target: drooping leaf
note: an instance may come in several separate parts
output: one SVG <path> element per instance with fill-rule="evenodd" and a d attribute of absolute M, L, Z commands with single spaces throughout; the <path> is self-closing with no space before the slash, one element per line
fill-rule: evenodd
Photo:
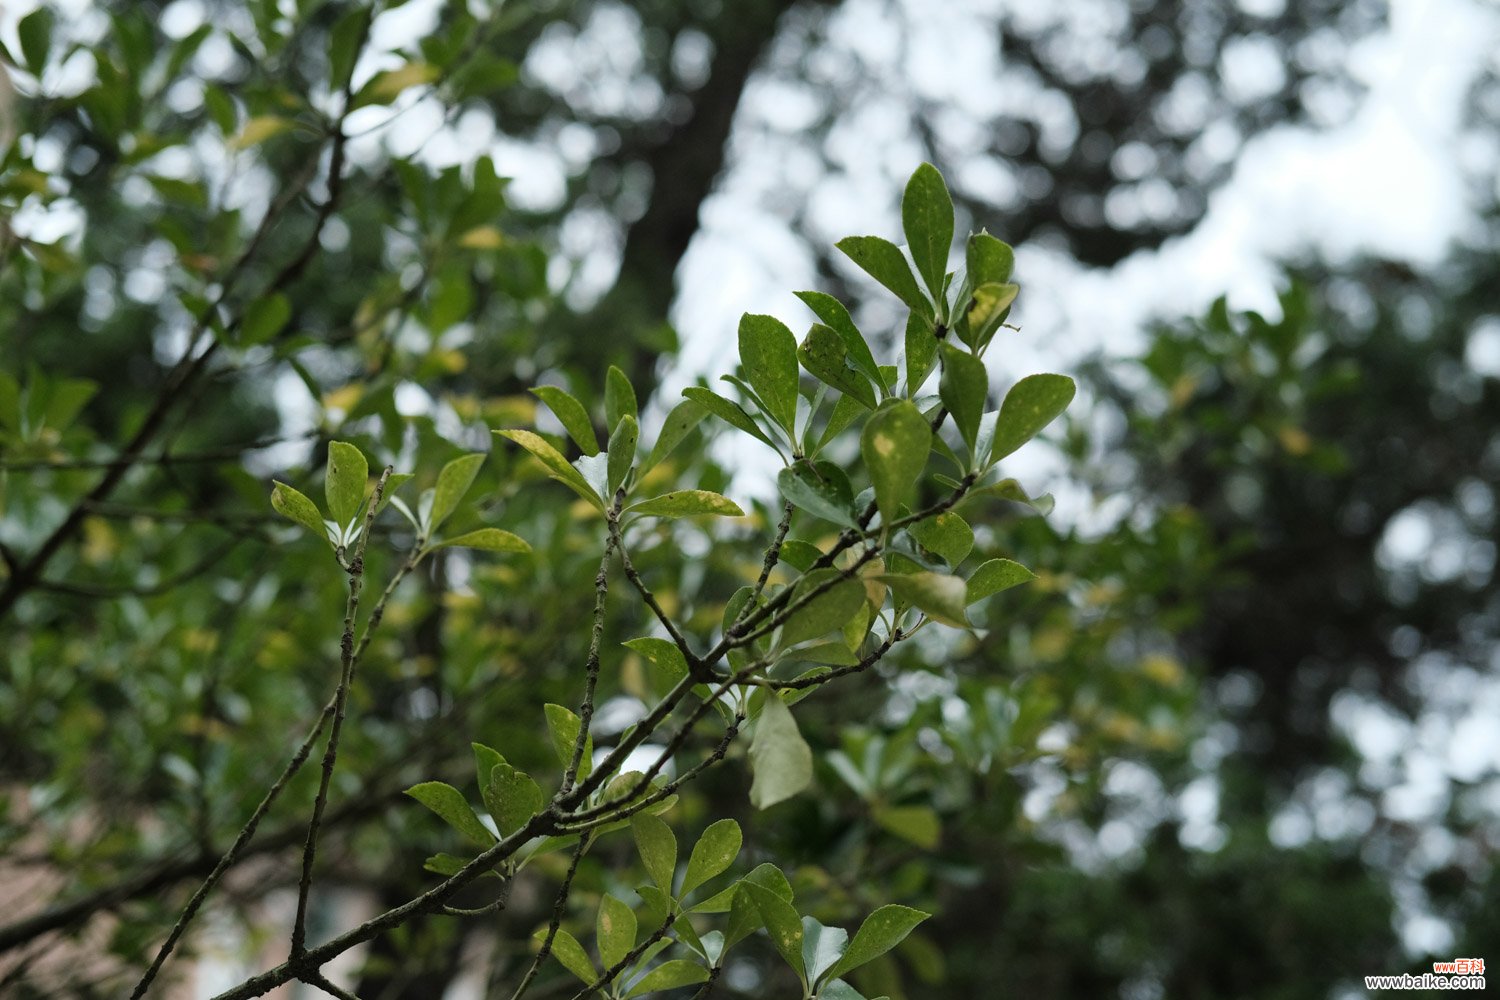
<path fill-rule="evenodd" d="M 855 934 L 843 956 L 827 973 L 828 979 L 835 979 L 877 958 L 904 940 L 916 926 L 929 917 L 928 913 L 897 904 L 889 904 L 878 909 L 865 920 Z"/>
<path fill-rule="evenodd" d="M 404 793 L 420 802 L 461 833 L 478 843 L 487 847 L 497 842 L 494 836 L 481 822 L 464 796 L 458 789 L 439 781 L 429 781 L 408 788 Z"/>
<path fill-rule="evenodd" d="M 873 409 L 876 404 L 875 392 L 868 379 L 850 364 L 844 343 L 832 328 L 815 323 L 798 349 L 798 357 L 804 369 L 827 385 Z"/>
<path fill-rule="evenodd" d="M 667 961 L 653 969 L 640 979 L 626 994 L 627 998 L 662 992 L 707 981 L 710 973 L 701 963 L 684 959 L 676 959 Z"/>
<path fill-rule="evenodd" d="M 680 490 L 630 505 L 626 512 L 637 515 L 676 518 L 705 515 L 743 517 L 745 512 L 733 501 L 717 493 L 703 490 Z"/>
<path fill-rule="evenodd" d="M 800 461 L 779 471 L 777 481 L 782 495 L 796 506 L 818 517 L 843 527 L 857 527 L 852 488 L 842 469 L 833 463 L 824 461 L 814 462 Z"/>
<path fill-rule="evenodd" d="M 809 747 L 801 735 L 794 718 L 784 702 L 773 694 L 767 698 L 758 721 L 749 754 L 754 775 L 750 792 L 751 803 L 758 809 L 765 809 L 797 794 L 808 786 L 812 779 L 812 755 Z"/>
<path fill-rule="evenodd" d="M 681 889 L 681 895 L 685 897 L 696 888 L 728 869 L 738 855 L 742 844 L 742 836 L 739 824 L 732 819 L 722 819 L 709 826 L 694 846 L 688 864 Z"/>
<path fill-rule="evenodd" d="M 566 485 L 602 512 L 605 508 L 602 500 L 579 471 L 575 468 L 545 439 L 533 432 L 522 430 L 496 430 L 495 433 L 520 445 L 540 461 L 548 471 L 550 477 Z"/>
<path fill-rule="evenodd" d="M 637 931 L 637 920 L 634 913 L 627 904 L 613 896 L 605 894 L 601 899 L 596 928 L 598 948 L 601 962 L 606 969 L 612 968 L 624 960 L 636 943 Z"/>
<path fill-rule="evenodd" d="M 799 383 L 796 339 L 790 330 L 774 317 L 747 313 L 741 319 L 738 333 L 740 357 L 746 379 L 769 409 L 769 414 L 790 434 L 794 432 Z"/>
<path fill-rule="evenodd" d="M 493 552 L 512 553 L 525 553 L 531 551 L 531 546 L 523 539 L 510 532 L 495 528 L 482 528 L 439 542 L 435 547 L 461 547 Z"/>
<path fill-rule="evenodd" d="M 994 443 L 990 458 L 991 463 L 1009 455 L 1032 438 L 1065 410 L 1075 395 L 1076 387 L 1072 379 L 1066 376 L 1054 374 L 1034 374 L 1021 379 L 1007 394 L 999 412 Z"/>
<path fill-rule="evenodd" d="M 271 495 L 271 503 L 274 510 L 293 521 L 307 528 L 319 537 L 326 539 L 326 533 L 322 516 L 315 503 L 303 494 L 287 484 L 275 481 Z"/>
<path fill-rule="evenodd" d="M 942 370 L 940 382 L 940 396 L 971 453 L 975 453 L 976 438 L 987 400 L 988 374 L 982 359 L 944 342 L 941 346 Z"/>
<path fill-rule="evenodd" d="M 977 568 L 968 581 L 966 591 L 966 603 L 972 604 L 1012 587 L 1035 579 L 1035 574 L 1020 564 L 1008 559 L 998 558 L 987 561 Z"/>
<path fill-rule="evenodd" d="M 930 163 L 923 163 L 913 173 L 906 187 L 902 203 L 903 229 L 914 261 L 934 299 L 942 296 L 947 261 L 953 238 L 954 222 L 952 201 L 941 174 Z"/>
<path fill-rule="evenodd" d="M 850 361 L 856 369 L 878 386 L 882 384 L 880 373 L 868 344 L 858 329 L 844 304 L 832 296 L 822 292 L 803 291 L 795 293 L 817 316 L 841 338 Z"/>
<path fill-rule="evenodd" d="M 639 426 L 635 416 L 627 414 L 620 419 L 609 439 L 607 466 L 607 477 L 609 490 L 612 495 L 623 486 L 633 465 L 639 433 Z"/>
<path fill-rule="evenodd" d="M 851 236 L 837 242 L 836 246 L 858 266 L 894 294 L 913 311 L 928 319 L 933 317 L 933 308 L 920 289 L 904 256 L 895 244 L 876 236 Z"/>
<path fill-rule="evenodd" d="M 669 826 L 657 817 L 644 813 L 637 813 L 631 821 L 633 835 L 644 866 L 648 874 L 661 890 L 670 895 L 672 891 L 678 849 L 676 839 Z"/>
<path fill-rule="evenodd" d="M 605 396 L 606 425 L 613 428 L 618 426 L 620 420 L 627 416 L 638 421 L 639 413 L 637 399 L 634 388 L 629 379 L 622 370 L 615 366 L 610 366 L 606 375 Z"/>
<path fill-rule="evenodd" d="M 902 600 L 922 611 L 934 620 L 959 628 L 969 627 L 966 617 L 967 592 L 965 583 L 961 578 L 944 574 L 923 571 L 909 574 L 889 573 L 878 577 Z"/>
<path fill-rule="evenodd" d="M 447 462 L 439 473 L 434 489 L 432 504 L 428 518 L 428 532 L 435 532 L 457 507 L 473 482 L 486 457 L 485 453 L 470 453 Z"/>
<path fill-rule="evenodd" d="M 347 526 L 357 514 L 364 499 L 368 476 L 368 466 L 365 457 L 358 448 L 345 442 L 335 441 L 329 444 L 325 483 L 325 492 L 331 518 L 341 527 Z"/>
<path fill-rule="evenodd" d="M 874 488 L 876 501 L 884 521 L 888 523 L 896 519 L 901 505 L 913 491 L 926 465 L 931 447 L 932 435 L 927 420 L 913 403 L 903 400 L 889 401 L 873 414 L 866 424 L 861 437 L 861 450 Z"/>
<path fill-rule="evenodd" d="M 779 645 L 787 647 L 841 628 L 859 609 L 867 598 L 863 584 L 856 579 L 844 579 L 821 590 L 825 585 L 841 576 L 840 570 L 825 568 L 804 575 L 796 584 L 788 606 L 795 604 L 806 595 L 821 589 L 819 593 L 796 611 L 782 624 Z"/>
<path fill-rule="evenodd" d="M 557 386 L 536 386 L 529 391 L 545 403 L 563 426 L 570 437 L 587 457 L 599 454 L 597 437 L 586 408 L 573 396 Z"/>

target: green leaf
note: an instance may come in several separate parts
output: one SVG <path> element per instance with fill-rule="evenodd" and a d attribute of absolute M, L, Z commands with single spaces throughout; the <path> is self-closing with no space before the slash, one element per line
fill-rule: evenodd
<path fill-rule="evenodd" d="M 931 850 L 937 847 L 941 831 L 939 817 L 933 809 L 926 806 L 902 806 L 898 807 L 877 807 L 873 812 L 873 819 L 884 829 L 924 849 Z"/>
<path fill-rule="evenodd" d="M 607 477 L 609 490 L 612 495 L 623 486 L 629 474 L 634 461 L 639 432 L 639 426 L 635 416 L 627 414 L 621 417 L 609 439 L 607 455 Z"/>
<path fill-rule="evenodd" d="M 780 697 L 772 693 L 766 698 L 749 752 L 753 775 L 750 799 L 755 808 L 765 809 L 797 794 L 809 786 L 812 780 L 812 755 L 790 711 Z M 800 924 L 798 932 L 800 950 Z"/>
<path fill-rule="evenodd" d="M 842 979 L 834 979 L 824 984 L 820 989 L 818 995 L 818 1000 L 867 1000 L 864 996 Z M 881 997 L 876 1000 L 889 1000 L 889 997 Z"/>
<path fill-rule="evenodd" d="M 895 244 L 876 236 L 853 236 L 839 241 L 836 246 L 858 266 L 894 294 L 916 313 L 930 320 L 933 315 L 933 308 L 920 289 L 904 256 Z"/>
<path fill-rule="evenodd" d="M 779 555 L 779 561 L 785 563 L 802 572 L 808 571 L 811 567 L 823 554 L 822 550 L 811 543 L 798 539 L 786 539 L 782 544 Z"/>
<path fill-rule="evenodd" d="M 649 876 L 669 896 L 672 892 L 677 853 L 677 841 L 669 826 L 657 817 L 644 813 L 638 813 L 631 820 L 632 832 L 644 866 Z"/>
<path fill-rule="evenodd" d="M 368 476 L 367 462 L 361 451 L 354 445 L 335 440 L 329 446 L 326 471 L 325 492 L 331 518 L 342 528 L 347 526 L 357 514 L 364 499 Z"/>
<path fill-rule="evenodd" d="M 811 916 L 803 916 L 801 920 L 803 931 L 802 954 L 808 980 L 815 983 L 830 968 L 836 963 L 846 949 L 849 937 L 848 932 L 842 928 L 826 926 Z"/>
<path fill-rule="evenodd" d="M 958 566 L 972 549 L 974 542 L 974 533 L 966 521 L 960 516 L 950 511 L 946 511 L 931 518 L 912 524 L 907 529 L 922 546 L 940 557 L 951 566 Z"/>
<path fill-rule="evenodd" d="M 1001 406 L 990 461 L 995 462 L 1009 455 L 1032 438 L 1065 410 L 1075 395 L 1076 388 L 1072 378 L 1055 374 L 1035 374 L 1023 378 L 1010 390 Z"/>
<path fill-rule="evenodd" d="M 711 491 L 699 490 L 681 490 L 639 502 L 628 508 L 627 513 L 641 515 L 674 518 L 705 515 L 742 517 L 745 512 L 731 500 Z"/>
<path fill-rule="evenodd" d="M 909 397 L 915 397 L 937 363 L 939 341 L 931 330 L 913 313 L 909 317 L 905 330 L 904 351 L 907 382 L 906 393 Z"/>
<path fill-rule="evenodd" d="M 706 410 L 699 404 L 690 400 L 683 400 L 676 405 L 668 415 L 647 460 L 639 467 L 639 475 L 643 477 L 669 455 L 691 431 L 706 415 Z"/>
<path fill-rule="evenodd" d="M 1008 282 L 1013 272 L 1014 262 L 1014 251 L 1009 245 L 986 232 L 971 234 L 967 242 L 966 253 L 967 276 L 971 286 L 976 288 L 985 284 L 1002 284 Z"/>
<path fill-rule="evenodd" d="M 707 981 L 710 975 L 707 969 L 699 963 L 684 959 L 676 959 L 665 962 L 653 969 L 638 981 L 625 996 L 629 998 L 655 992 L 661 992 Z"/>
<path fill-rule="evenodd" d="M 633 385 L 623 371 L 615 366 L 610 366 L 606 375 L 605 402 L 606 426 L 617 427 L 620 420 L 627 416 L 638 421 L 639 412 L 637 400 Z"/>
<path fill-rule="evenodd" d="M 672 641 L 658 637 L 642 637 L 625 641 L 623 645 L 635 651 L 645 658 L 656 668 L 664 673 L 673 684 L 689 675 L 689 666 L 681 650 Z"/>
<path fill-rule="evenodd" d="M 423 869 L 447 877 L 455 875 L 465 867 L 467 863 L 465 859 L 441 852 L 427 858 L 424 862 Z"/>
<path fill-rule="evenodd" d="M 728 869 L 740 852 L 742 841 L 742 834 L 738 823 L 731 819 L 722 819 L 709 826 L 695 845 L 689 860 L 680 893 L 684 897 L 703 884 Z"/>
<path fill-rule="evenodd" d="M 913 403 L 903 400 L 887 402 L 869 418 L 862 433 L 861 450 L 870 475 L 877 503 L 884 522 L 888 524 L 897 519 L 901 505 L 913 491 L 926 465 L 931 447 L 932 435 L 927 420 Z"/>
<path fill-rule="evenodd" d="M 471 742 L 471 748 L 475 760 L 477 780 L 486 809 L 493 815 L 497 808 L 490 798 L 489 782 L 491 773 L 496 766 L 506 763 L 505 758 L 499 752 L 488 746 L 477 742 Z"/>
<path fill-rule="evenodd" d="M 544 796 L 538 784 L 527 774 L 502 761 L 492 768 L 488 783 L 487 805 L 502 834 L 507 835 L 520 829 L 544 807 Z"/>
<path fill-rule="evenodd" d="M 782 495 L 796 506 L 818 517 L 843 527 L 857 528 L 857 519 L 853 507 L 853 491 L 846 475 L 836 464 L 824 461 L 816 462 L 800 461 L 779 471 L 777 481 Z"/>
<path fill-rule="evenodd" d="M 377 514 L 384 510 L 391 502 L 397 491 L 407 482 L 415 477 L 410 473 L 392 473 L 387 479 L 380 501 L 376 509 Z"/>
<path fill-rule="evenodd" d="M 240 329 L 240 344 L 251 346 L 269 341 L 283 330 L 291 318 L 292 308 L 289 299 L 282 293 L 273 293 L 253 301 L 245 310 Z"/>
<path fill-rule="evenodd" d="M 844 579 L 818 594 L 790 616 L 782 625 L 779 646 L 786 647 L 839 629 L 856 614 L 867 598 L 862 581 L 852 579 Z M 824 568 L 804 575 L 797 582 L 788 606 L 801 600 L 803 596 L 827 584 L 829 580 L 840 578 L 841 571 L 831 568 Z"/>
<path fill-rule="evenodd" d="M 274 510 L 291 520 L 304 526 L 321 538 L 326 540 L 327 536 L 322 516 L 315 503 L 303 494 L 287 484 L 275 481 L 271 495 L 271 504 Z"/>
<path fill-rule="evenodd" d="M 585 950 L 575 937 L 565 930 L 559 929 L 554 936 L 551 948 L 551 955 L 570 972 L 586 984 L 592 985 L 599 977 L 597 969 Z M 537 932 L 535 936 L 537 940 L 544 940 L 547 932 L 545 928 Z"/>
<path fill-rule="evenodd" d="M 741 319 L 739 327 L 739 351 L 746 379 L 769 408 L 769 414 L 790 434 L 794 433 L 799 382 L 796 338 L 790 330 L 774 317 L 747 313 Z"/>
<path fill-rule="evenodd" d="M 760 428 L 753 419 L 739 404 L 703 387 L 688 387 L 683 390 L 684 396 L 702 406 L 711 413 L 740 430 L 750 434 L 779 452 L 777 446 Z"/>
<path fill-rule="evenodd" d="M 747 885 L 756 885 L 771 892 L 789 904 L 793 901 L 793 892 L 784 874 L 776 866 L 764 862 L 733 886 L 729 907 L 730 916 L 725 933 L 726 948 L 735 944 L 764 925 L 764 921 L 750 894 L 741 890 Z"/>
<path fill-rule="evenodd" d="M 1009 559 L 998 558 L 987 561 L 977 568 L 968 581 L 966 591 L 966 603 L 972 604 L 1005 590 L 1035 579 L 1035 574 L 1022 565 Z"/>
<path fill-rule="evenodd" d="M 878 386 L 882 384 L 879 370 L 867 342 L 858 329 L 844 304 L 834 297 L 823 292 L 803 291 L 794 293 L 829 327 L 841 338 L 850 361 L 856 369 Z"/>
<path fill-rule="evenodd" d="M 851 365 L 844 343 L 834 330 L 821 324 L 814 324 L 798 350 L 798 356 L 803 368 L 829 386 L 873 409 L 876 404 L 875 392 L 869 381 Z"/>
<path fill-rule="evenodd" d="M 357 58 L 360 41 L 363 37 L 370 18 L 370 9 L 363 7 L 356 7 L 348 12 L 336 22 L 330 32 L 329 59 L 330 63 L 329 90 L 336 92 L 342 90 L 349 82 Z"/>
<path fill-rule="evenodd" d="M 954 220 L 952 201 L 941 174 L 930 163 L 923 163 L 913 173 L 906 187 L 902 203 L 903 229 L 914 261 L 934 299 L 941 299 L 948 257 L 953 238 Z"/>
<path fill-rule="evenodd" d="M 419 61 L 408 63 L 398 68 L 378 73 L 358 90 L 351 103 L 351 110 L 373 104 L 388 104 L 408 88 L 432 82 L 442 74 L 438 67 Z"/>
<path fill-rule="evenodd" d="M 524 540 L 510 532 L 495 528 L 481 528 L 440 542 L 433 548 L 450 547 L 462 547 L 485 551 L 508 553 L 526 553 L 531 551 L 531 546 Z"/>
<path fill-rule="evenodd" d="M 580 718 L 564 706 L 549 703 L 543 707 L 553 746 L 562 766 L 565 770 L 571 763 L 581 724 Z M 586 739 L 584 750 L 575 780 L 581 782 L 588 776 L 592 766 L 592 739 L 590 734 Z"/>
<path fill-rule="evenodd" d="M 971 301 L 966 312 L 967 333 L 966 342 L 977 350 L 982 350 L 993 336 L 1019 292 L 1018 286 L 1014 284 L 987 283 L 977 286 L 971 294 Z"/>
<path fill-rule="evenodd" d="M 595 431 L 586 409 L 577 399 L 557 386 L 539 386 L 531 389 L 531 393 L 543 401 L 557 418 L 573 441 L 577 444 L 586 456 L 598 455 L 599 448 Z"/>
<path fill-rule="evenodd" d="M 988 374 L 982 359 L 944 342 L 940 347 L 942 362 L 942 372 L 940 382 L 940 397 L 973 455 L 980 422 L 986 408 L 988 387 Z"/>
<path fill-rule="evenodd" d="M 742 889 L 759 912 L 763 922 L 777 951 L 805 983 L 806 975 L 802 952 L 803 938 L 803 929 L 799 915 L 791 903 L 771 890 L 755 883 L 745 882 Z"/>
<path fill-rule="evenodd" d="M 915 927 L 931 915 L 906 906 L 891 904 L 879 908 L 866 919 L 855 934 L 843 956 L 827 974 L 829 979 L 834 979 L 875 959 L 900 943 Z"/>
<path fill-rule="evenodd" d="M 455 788 L 440 781 L 429 781 L 408 788 L 404 793 L 422 803 L 456 830 L 478 843 L 487 847 L 497 842 L 495 836 L 483 825 L 462 793 Z"/>
<path fill-rule="evenodd" d="M 583 477 L 550 443 L 534 432 L 522 430 L 496 430 L 495 433 L 522 446 L 543 464 L 551 477 L 567 486 L 602 512 L 604 508 L 603 502 Z"/>
<path fill-rule="evenodd" d="M 607 970 L 622 962 L 635 945 L 637 934 L 637 921 L 634 913 L 627 904 L 613 896 L 605 894 L 601 899 L 596 928 L 598 949 L 601 963 Z"/>
<path fill-rule="evenodd" d="M 22 54 L 27 69 L 34 75 L 40 77 L 47 62 L 53 33 L 54 15 L 48 6 L 43 5 L 22 18 L 16 25 Z"/>
<path fill-rule="evenodd" d="M 445 464 L 439 474 L 435 487 L 427 525 L 428 533 L 435 532 L 457 507 L 473 482 L 486 457 L 484 453 L 472 453 L 454 459 Z"/>
<path fill-rule="evenodd" d="M 901 600 L 921 610 L 934 620 L 959 628 L 970 627 L 966 619 L 967 590 L 965 582 L 959 577 L 924 571 L 910 574 L 884 573 L 876 578 L 888 585 Z"/>

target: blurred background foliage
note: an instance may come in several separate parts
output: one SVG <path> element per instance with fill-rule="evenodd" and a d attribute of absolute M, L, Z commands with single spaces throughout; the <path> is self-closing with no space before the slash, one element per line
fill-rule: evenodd
<path fill-rule="evenodd" d="M 430 481 L 444 461 L 536 416 L 525 386 L 551 381 L 593 401 L 611 362 L 630 371 L 644 399 L 687 331 L 668 325 L 683 261 L 719 198 L 750 197 L 802 236 L 822 287 L 848 300 L 861 291 L 828 257 L 835 237 L 876 230 L 908 171 L 924 157 L 944 170 L 971 225 L 1105 269 L 1193 229 L 1250 136 L 1290 123 L 1327 127 L 1359 100 L 1347 55 L 1390 16 L 1379 2 L 1011 4 L 977 11 L 1004 55 L 977 63 L 957 32 L 931 52 L 931 9 L 894 0 L 384 3 L 254 0 L 147 1 L 48 6 L 0 32 L 14 89 L 0 188 L 0 876 L 21 887 L 0 925 L 3 989 L 18 996 L 107 996 L 149 954 L 331 690 L 343 591 L 320 546 L 296 540 L 265 502 L 271 475 L 305 486 L 335 436 Z M 751 858 L 778 858 L 824 923 L 849 923 L 881 901 L 932 908 L 937 917 L 858 978 L 866 993 L 905 996 L 1323 997 L 1352 994 L 1362 974 L 1403 971 L 1500 941 L 1495 654 L 1500 321 L 1492 157 L 1467 237 L 1433 268 L 1378 258 L 1288 260 L 1277 309 L 1163 319 L 1135 355 L 1050 359 L 1085 387 L 1046 476 L 1022 486 L 1075 498 L 1050 517 L 1003 498 L 973 499 L 980 551 L 1020 559 L 1042 579 L 993 602 L 981 632 L 911 645 L 878 671 L 798 709 L 818 759 L 818 792 L 754 815 L 741 763 L 716 771 L 678 806 L 674 827 L 737 817 Z M 398 594 L 356 693 L 331 815 L 325 928 L 419 892 L 443 834 L 398 792 L 434 775 L 465 786 L 471 738 L 497 745 L 522 769 L 546 767 L 539 706 L 575 697 L 598 534 L 528 463 L 497 449 L 482 470 L 473 524 L 500 524 L 532 542 L 534 558 L 502 561 L 448 553 Z M 473 996 L 512 980 L 551 898 L 543 879 L 488 921 L 428 920 L 376 940 L 353 979 L 360 997 Z M 221 904 L 197 982 L 255 944 L 290 886 L 312 783 L 305 773 L 267 822 Z M 760 561 L 748 533 L 666 530 L 637 560 L 666 603 L 707 632 Z M 596 740 L 607 743 L 649 691 L 643 664 L 614 644 L 650 630 L 619 601 Z M 758 524 L 780 517 L 768 485 L 698 435 L 662 475 L 756 499 Z M 770 952 L 742 956 L 719 985 L 724 996 L 766 996 L 776 965 Z M 593 856 L 580 873 L 581 898 L 615 888 L 634 856 L 624 842 Z M 1493 65 L 1464 97 L 1465 120 L 1493 139 L 1500 101 Z M 355 106 L 332 139 L 345 78 Z M 912 52 L 878 52 L 888 37 L 912 39 Z"/>

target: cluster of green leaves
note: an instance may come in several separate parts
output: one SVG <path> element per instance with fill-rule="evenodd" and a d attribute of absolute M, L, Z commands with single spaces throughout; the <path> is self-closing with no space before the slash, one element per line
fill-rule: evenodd
<path fill-rule="evenodd" d="M 694 386 L 666 417 L 650 451 L 640 449 L 640 411 L 634 388 L 620 369 L 609 369 L 598 413 L 559 385 L 533 388 L 568 438 L 528 429 L 499 430 L 607 524 L 594 632 L 604 625 L 604 585 L 613 553 L 666 632 L 624 643 L 652 665 L 660 701 L 639 723 L 627 729 L 596 775 L 591 733 L 597 642 L 580 714 L 553 703 L 544 711 L 561 772 L 553 795 L 490 746 L 474 744 L 483 821 L 460 789 L 441 781 L 425 781 L 407 790 L 480 850 L 467 856 L 433 855 L 427 869 L 452 879 L 476 870 L 505 881 L 539 856 L 572 845 L 580 855 L 610 831 L 632 828 L 649 884 L 640 885 L 641 910 L 603 894 L 594 923 L 598 964 L 558 921 L 539 933 L 544 949 L 585 982 L 623 998 L 716 978 L 729 948 L 762 928 L 801 984 L 803 997 L 859 998 L 844 976 L 900 943 L 927 914 L 897 904 L 878 908 L 852 937 L 797 910 L 787 877 L 765 863 L 712 896 L 689 904 L 688 896 L 730 867 L 740 849 L 740 827 L 728 818 L 708 827 L 677 884 L 675 835 L 661 817 L 675 804 L 681 781 L 661 777 L 669 766 L 694 773 L 673 742 L 646 772 L 621 772 L 622 753 L 650 738 L 678 705 L 693 696 L 701 706 L 680 731 L 685 736 L 710 708 L 727 727 L 717 760 L 745 721 L 752 723 L 750 803 L 765 810 L 805 790 L 813 779 L 813 755 L 789 706 L 825 684 L 878 662 L 894 645 L 933 623 L 969 630 L 968 607 L 1035 577 L 1024 565 L 1000 556 L 966 568 L 976 533 L 954 506 L 983 496 L 1035 504 L 996 465 L 1059 416 L 1075 393 L 1071 378 L 1038 374 L 1018 381 L 992 410 L 985 356 L 1015 297 L 1009 247 L 984 232 L 968 237 L 963 271 L 946 271 L 954 211 L 940 175 L 924 164 L 908 184 L 902 213 L 912 260 L 878 236 L 846 240 L 839 246 L 911 308 L 902 364 L 881 365 L 845 306 L 823 293 L 800 293 L 819 318 L 801 343 L 774 317 L 746 315 L 740 325 L 741 376 L 728 376 L 742 402 Z M 776 450 L 785 464 L 776 480 L 786 503 L 782 527 L 767 547 L 761 579 L 729 597 L 715 638 L 699 648 L 662 609 L 629 560 L 633 540 L 662 520 L 745 515 L 740 506 L 714 489 L 677 488 L 655 471 L 709 414 Z M 325 479 L 330 519 L 288 485 L 277 483 L 272 506 L 342 549 L 357 537 L 368 471 L 358 449 L 335 442 Z M 434 544 L 428 540 L 468 491 L 482 456 L 468 455 L 447 464 L 412 512 L 399 498 L 392 501 L 415 529 L 415 553 L 446 544 L 521 552 L 527 543 L 492 527 Z M 933 842 L 926 818 L 891 808 L 881 822 L 917 842 Z M 860 463 L 849 468 L 821 456 L 833 440 L 858 431 Z M 702 919 L 728 913 L 727 926 L 701 931 Z M 936 395 L 922 391 L 934 370 L 942 372 Z M 794 521 L 822 543 L 788 535 Z M 929 482 L 941 499 L 921 507 Z M 950 468 L 928 473 L 934 455 Z M 388 496 L 405 481 L 391 475 Z M 659 928 L 639 941 L 641 926 Z"/>

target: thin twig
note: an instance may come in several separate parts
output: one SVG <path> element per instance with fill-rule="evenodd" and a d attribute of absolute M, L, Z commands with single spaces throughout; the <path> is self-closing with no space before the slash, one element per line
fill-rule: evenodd
<path fill-rule="evenodd" d="M 762 569 L 754 590 L 754 600 L 746 604 L 747 608 L 753 607 L 763 593 L 773 569 L 779 559 L 781 550 L 790 528 L 794 507 L 788 500 L 784 505 L 783 515 L 772 543 L 766 552 Z"/>
<path fill-rule="evenodd" d="M 518 1000 L 529 987 L 550 953 L 566 911 L 566 906 L 581 859 L 590 844 L 591 836 L 584 832 L 575 848 L 568 868 L 555 899 L 549 924 L 541 946 L 516 989 L 511 996 L 511 1000 Z"/>
<path fill-rule="evenodd" d="M 573 787 L 582 764 L 582 758 L 588 743 L 600 665 L 600 658 L 608 590 L 608 566 L 616 544 L 617 534 L 612 530 L 608 537 L 595 579 L 596 598 L 593 612 L 591 637 L 585 664 L 585 689 L 578 714 L 580 722 L 569 764 L 563 774 L 559 795 L 566 795 Z M 617 517 L 625 494 L 619 490 L 607 515 L 611 521 Z"/>
<path fill-rule="evenodd" d="M 364 556 L 377 510 L 393 467 L 386 466 L 379 477 L 367 506 L 364 523 L 349 570 L 349 589 L 341 645 L 341 673 L 334 700 L 335 709 L 323 760 L 321 777 L 304 848 L 296 914 L 291 939 L 291 955 L 298 958 L 305 950 L 306 919 L 319 831 L 338 754 L 339 742 L 349 689 L 352 683 L 355 663 L 355 629 L 364 574 Z"/>

